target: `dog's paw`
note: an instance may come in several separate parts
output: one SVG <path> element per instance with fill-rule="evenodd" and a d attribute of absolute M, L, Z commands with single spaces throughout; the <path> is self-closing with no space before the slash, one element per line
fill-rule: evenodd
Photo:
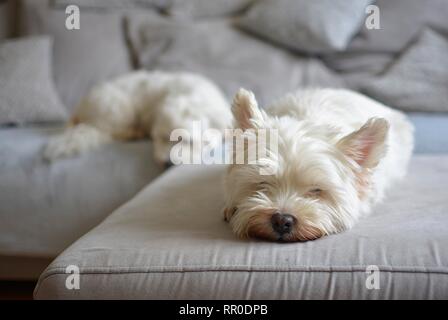
<path fill-rule="evenodd" d="M 50 162 L 61 158 L 65 158 L 71 156 L 75 153 L 74 150 L 67 145 L 66 141 L 60 137 L 56 137 L 52 139 L 44 146 L 42 153 L 42 156 L 45 161 Z"/>
<path fill-rule="evenodd" d="M 61 157 L 63 154 L 63 148 L 61 148 L 59 144 L 54 141 L 49 141 L 43 148 L 42 152 L 42 156 L 45 161 L 50 162 L 51 162 L 56 159 Z"/>

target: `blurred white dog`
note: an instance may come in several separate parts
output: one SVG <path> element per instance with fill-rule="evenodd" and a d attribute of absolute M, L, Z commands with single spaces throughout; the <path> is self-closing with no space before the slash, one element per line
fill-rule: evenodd
<path fill-rule="evenodd" d="M 95 87 L 91 91 L 81 102 L 77 108 L 67 128 L 63 134 L 50 140 L 44 150 L 44 158 L 51 161 L 58 158 L 72 156 L 92 149 L 115 140 L 128 140 L 139 139 L 148 137 L 152 139 L 155 160 L 160 164 L 170 164 L 170 148 L 178 141 L 170 141 L 170 134 L 175 129 L 185 129 L 191 131 L 192 124 L 200 122 L 203 131 L 210 128 L 222 130 L 231 126 L 231 114 L 229 105 L 220 90 L 209 80 L 197 74 L 181 72 L 172 73 L 157 71 L 153 72 L 141 71 L 136 71 Z M 208 144 L 204 137 L 198 136 L 198 141 L 182 141 L 182 143 Z"/>
<path fill-rule="evenodd" d="M 363 95 L 346 90 L 325 89 L 299 91 L 288 95 L 267 109 L 267 113 L 259 109 L 253 93 L 241 89 L 236 96 L 232 109 L 236 127 L 246 131 L 243 135 L 255 135 L 262 129 L 277 129 L 278 151 L 254 164 L 234 164 L 229 167 L 226 178 L 226 201 L 224 216 L 239 237 L 253 237 L 276 241 L 304 241 L 339 232 L 352 227 L 361 216 L 369 212 L 372 205 L 382 199 L 387 188 L 398 179 L 404 176 L 413 148 L 413 128 L 403 113 L 387 107 Z M 273 175 L 262 175 L 260 168 L 269 166 Z"/>

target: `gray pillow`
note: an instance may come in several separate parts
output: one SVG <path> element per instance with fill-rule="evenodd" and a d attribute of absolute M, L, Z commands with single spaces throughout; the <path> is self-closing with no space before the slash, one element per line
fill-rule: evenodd
<path fill-rule="evenodd" d="M 369 29 L 363 24 L 359 34 L 353 40 L 347 49 L 348 51 L 365 52 L 399 53 L 426 27 L 433 27 L 440 30 L 444 30 L 448 31 L 448 2 L 445 0 L 428 0 L 424 1 L 418 0 L 376 0 L 375 5 L 379 8 L 380 16 L 380 29 Z"/>
<path fill-rule="evenodd" d="M 81 12 L 80 30 L 66 30 L 65 25 L 66 14 L 64 10 L 49 9 L 48 1 L 36 0 L 22 0 L 21 18 L 21 35 L 38 35 L 47 34 L 54 37 L 54 75 L 57 89 L 62 100 L 68 109 L 72 110 L 91 87 L 98 83 L 117 76 L 132 70 L 129 53 L 124 35 L 123 14 L 119 13 L 103 12 L 99 13 L 93 12 Z"/>
<path fill-rule="evenodd" d="M 338 72 L 344 73 L 359 72 L 367 72 L 371 74 L 376 75 L 384 71 L 391 62 L 396 58 L 394 54 L 388 53 L 370 51 L 368 52 L 361 52 L 345 51 L 343 52 L 337 52 L 322 56 L 322 60 L 332 69 Z"/>
<path fill-rule="evenodd" d="M 382 72 L 391 64 L 398 54 L 410 44 L 426 26 L 432 26 L 439 30 L 444 30 L 448 31 L 448 1 L 444 0 L 428 0 L 424 1 L 418 0 L 376 0 L 375 5 L 379 10 L 379 15 L 380 29 L 368 29 L 363 23 L 361 30 L 353 39 L 344 52 L 331 53 L 323 56 L 325 63 L 331 68 L 339 72 L 349 73 L 356 72 L 368 72 L 374 74 L 378 74 Z"/>
<path fill-rule="evenodd" d="M 396 107 L 406 111 L 415 111 L 448 112 L 448 39 L 430 29 L 426 29 L 420 36 L 417 42 L 410 47 L 381 77 L 370 82 L 362 90 L 373 97 L 393 107 Z"/>
<path fill-rule="evenodd" d="M 139 67 L 147 69 L 178 70 L 184 70 L 203 74 L 217 83 L 227 95 L 230 100 L 239 87 L 245 87 L 254 91 L 261 103 L 267 103 L 289 91 L 301 86 L 341 86 L 339 79 L 335 76 L 317 59 L 299 56 L 248 35 L 233 27 L 228 20 L 205 20 L 200 22 L 190 23 L 186 21 L 174 21 L 157 16 L 139 15 L 128 16 L 128 31 L 132 46 L 136 54 Z"/>
<path fill-rule="evenodd" d="M 351 39 L 359 29 L 365 18 L 365 9 L 373 0 L 266 0 L 255 3 L 239 21 L 239 26 L 245 30 L 289 48 L 307 52 L 316 53 L 328 52 L 344 50 Z"/>
<path fill-rule="evenodd" d="M 28 39 L 12 40 L 6 41 L 0 44 L 0 124 L 7 124 L 11 123 L 20 124 L 32 122 L 37 122 L 60 121 L 66 119 L 66 112 L 59 100 L 55 90 L 51 73 L 51 40 L 47 37 L 37 37 Z"/>
<path fill-rule="evenodd" d="M 53 0 L 54 7 L 59 8 L 64 8 L 70 5 L 76 5 L 83 9 L 95 9 L 93 10 L 102 9 L 132 9 L 138 7 L 147 7 L 157 9 L 161 9 L 165 8 L 170 1 L 168 0 Z"/>
<path fill-rule="evenodd" d="M 176 17 L 206 17 L 230 15 L 238 12 L 249 6 L 253 2 L 258 0 L 172 0 L 54 0 L 56 6 L 66 6 L 72 4 L 87 8 L 102 9 L 124 9 L 142 7 L 158 9 Z"/>
<path fill-rule="evenodd" d="M 187 1 L 183 0 L 172 0 L 171 3 L 167 9 L 167 11 L 170 15 L 178 17 L 204 17 L 219 16 L 230 15 L 238 12 L 244 9 L 257 0 L 222 0 L 218 1 L 202 0 L 191 0 Z"/>

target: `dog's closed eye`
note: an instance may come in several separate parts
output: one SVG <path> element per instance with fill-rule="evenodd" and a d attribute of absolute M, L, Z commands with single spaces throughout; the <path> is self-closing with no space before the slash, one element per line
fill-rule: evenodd
<path fill-rule="evenodd" d="M 314 187 L 310 189 L 306 194 L 307 196 L 314 197 L 318 197 L 322 195 L 323 191 L 323 190 L 317 187 Z"/>
<path fill-rule="evenodd" d="M 260 190 L 261 189 L 265 189 L 269 187 L 271 185 L 267 182 L 265 181 L 261 181 L 263 182 L 260 182 L 257 184 Z"/>

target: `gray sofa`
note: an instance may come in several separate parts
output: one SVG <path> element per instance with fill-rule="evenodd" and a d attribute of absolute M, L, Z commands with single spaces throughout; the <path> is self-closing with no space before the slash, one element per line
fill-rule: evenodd
<path fill-rule="evenodd" d="M 220 213 L 223 203 L 221 186 L 217 183 L 226 168 L 222 166 L 199 166 L 187 165 L 174 168 L 149 185 L 134 198 L 112 214 L 96 228 L 84 236 L 66 250 L 43 273 L 35 290 L 35 298 L 40 299 L 240 299 L 448 299 L 448 252 L 443 248 L 448 239 L 448 216 L 446 212 L 446 196 L 448 168 L 448 156 L 415 156 L 407 180 L 390 193 L 388 201 L 375 209 L 374 213 L 348 232 L 305 243 L 282 244 L 259 241 L 237 240 Z M 67 266 L 78 266 L 81 273 L 78 291 L 66 288 Z M 378 290 L 365 286 L 368 279 L 367 267 L 373 265 L 379 268 Z"/>
<path fill-rule="evenodd" d="M 15 37 L 27 39 L 43 36 L 52 40 L 52 80 L 60 105 L 68 114 L 92 85 L 137 68 L 192 71 L 204 74 L 216 82 L 230 98 L 241 85 L 253 90 L 266 105 L 285 92 L 301 86 L 321 86 L 344 87 L 360 91 L 407 112 L 415 127 L 415 154 L 409 175 L 373 214 L 351 231 L 314 242 L 282 245 L 236 239 L 220 218 L 220 167 L 180 166 L 165 173 L 152 162 L 151 142 L 116 143 L 80 157 L 47 164 L 41 157 L 42 146 L 48 138 L 62 130 L 64 121 L 53 122 L 27 120 L 13 125 L 0 124 L 0 279 L 36 279 L 42 273 L 34 296 L 39 299 L 80 298 L 246 298 L 258 299 L 375 298 L 448 298 L 448 257 L 443 249 L 448 242 L 446 235 L 448 202 L 444 195 L 448 179 L 448 105 L 447 101 L 448 69 L 443 53 L 448 27 L 446 16 L 448 6 L 443 1 L 433 0 L 424 5 L 415 0 L 364 1 L 362 7 L 374 3 L 382 10 L 383 29 L 372 33 L 363 25 L 364 13 L 350 25 L 345 25 L 332 36 L 325 25 L 302 24 L 309 32 L 289 38 L 273 37 L 280 30 L 260 28 L 258 18 L 270 18 L 256 0 L 210 1 L 154 1 L 8 0 L 0 6 L 0 45 Z M 74 3 L 81 8 L 81 30 L 65 29 L 65 6 Z M 65 286 L 68 265 L 78 266 L 81 273 L 81 290 L 68 290 Z M 368 265 L 379 266 L 381 285 L 380 290 L 368 290 L 365 285 Z M 305 18 L 279 10 L 283 20 Z M 307 5 L 312 2 L 282 0 L 285 5 Z M 306 12 L 322 14 L 332 12 L 317 7 Z M 0 108 L 8 108 L 7 100 L 0 100 Z M 417 20 L 408 21 L 422 11 Z M 344 16 L 345 11 L 332 13 Z"/>
<path fill-rule="evenodd" d="M 98 224 L 110 213 L 133 196 L 150 181 L 160 173 L 161 169 L 152 164 L 151 147 L 148 142 L 140 142 L 125 144 L 115 144 L 81 158 L 70 159 L 52 164 L 45 162 L 42 158 L 41 150 L 44 143 L 53 135 L 61 132 L 61 126 L 46 126 L 19 128 L 0 129 L 0 250 L 2 257 L 7 257 L 10 262 L 12 257 L 34 257 L 48 260 L 58 255 L 61 251 L 86 232 Z M 36 277 L 35 271 L 30 267 L 30 276 L 22 272 L 15 274 L 16 268 L 11 266 L 7 269 L 2 269 L 2 278 L 19 278 L 24 279 Z"/>

